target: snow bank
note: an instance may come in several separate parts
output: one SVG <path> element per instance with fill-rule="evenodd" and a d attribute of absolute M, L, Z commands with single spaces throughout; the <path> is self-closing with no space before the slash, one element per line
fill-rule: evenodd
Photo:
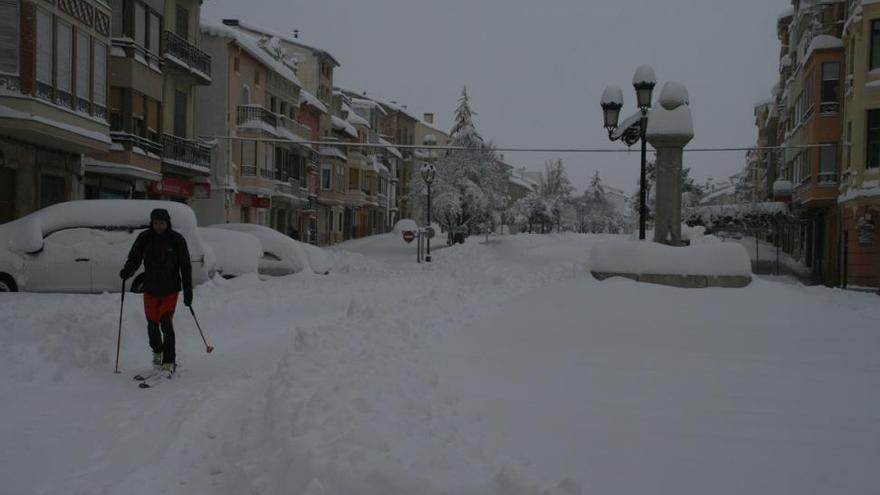
<path fill-rule="evenodd" d="M 223 229 L 205 227 L 199 228 L 199 232 L 208 249 L 212 250 L 215 260 L 215 267 L 224 276 L 239 276 L 249 273 L 257 273 L 259 261 L 263 253 L 262 246 L 259 240 L 252 235 L 246 233 Z"/>
<path fill-rule="evenodd" d="M 700 244 L 687 247 L 673 247 L 651 242 L 629 241 L 608 241 L 593 246 L 590 253 L 590 267 L 593 272 L 634 274 L 683 275 L 724 276 L 751 276 L 751 268 L 747 252 L 741 245 L 729 243 Z"/>

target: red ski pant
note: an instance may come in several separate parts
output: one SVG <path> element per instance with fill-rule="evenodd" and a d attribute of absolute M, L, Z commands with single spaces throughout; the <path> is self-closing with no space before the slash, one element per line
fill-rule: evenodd
<path fill-rule="evenodd" d="M 148 294 L 144 294 L 144 304 L 146 316 L 148 320 L 148 326 L 149 344 L 154 353 L 163 353 L 163 363 L 175 363 L 176 358 L 175 337 L 172 319 L 178 299 L 178 292 L 170 294 L 160 296 Z"/>

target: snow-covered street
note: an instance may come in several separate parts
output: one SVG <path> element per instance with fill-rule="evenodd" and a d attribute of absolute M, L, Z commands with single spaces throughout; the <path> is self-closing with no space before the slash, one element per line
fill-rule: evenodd
<path fill-rule="evenodd" d="M 194 307 L 215 353 L 207 355 L 191 316 L 180 306 L 176 316 L 180 373 L 150 390 L 139 390 L 130 376 L 147 369 L 150 357 L 140 296 L 126 295 L 120 376 L 112 374 L 120 296 L 0 293 L 0 473 L 4 493 L 17 494 L 442 494 L 689 494 L 865 493 L 866 487 L 880 486 L 880 307 L 877 296 L 756 279 L 747 289 L 676 289 L 616 279 L 598 283 L 589 273 L 589 246 L 612 236 L 554 235 L 472 238 L 463 246 L 434 251 L 434 263 L 416 265 L 414 247 L 389 234 L 343 243 L 333 253 L 337 265 L 329 276 L 306 273 L 262 281 L 253 276 L 211 281 L 196 288 Z"/>

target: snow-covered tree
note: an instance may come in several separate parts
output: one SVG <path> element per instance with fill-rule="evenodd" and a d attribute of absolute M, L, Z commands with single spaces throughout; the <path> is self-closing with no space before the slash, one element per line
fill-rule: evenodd
<path fill-rule="evenodd" d="M 451 235 L 462 229 L 472 233 L 480 229 L 491 230 L 500 219 L 500 214 L 506 207 L 505 201 L 509 176 L 509 172 L 499 164 L 492 145 L 484 140 L 477 130 L 473 120 L 474 113 L 470 107 L 470 100 L 465 87 L 459 101 L 459 105 L 455 113 L 456 119 L 450 135 L 450 146 L 465 148 L 450 151 L 437 163 L 437 171 L 432 190 L 432 217 Z M 409 184 L 411 196 L 422 205 L 425 201 L 426 187 L 418 172 Z"/>
<path fill-rule="evenodd" d="M 545 165 L 545 171 L 540 188 L 541 196 L 545 203 L 546 210 L 553 220 L 556 225 L 557 231 L 561 230 L 563 217 L 566 212 L 573 212 L 571 197 L 574 189 L 568 177 L 562 160 L 558 159 L 554 161 L 548 161 Z"/>
<path fill-rule="evenodd" d="M 618 233 L 624 229 L 624 220 L 609 200 L 597 170 L 592 178 L 589 186 L 577 202 L 579 211 L 579 220 L 578 231 L 588 233 Z"/>

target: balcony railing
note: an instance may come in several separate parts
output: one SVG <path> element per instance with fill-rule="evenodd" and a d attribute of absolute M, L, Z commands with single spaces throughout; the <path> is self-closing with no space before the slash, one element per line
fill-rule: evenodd
<path fill-rule="evenodd" d="M 837 184 L 837 174 L 834 172 L 824 172 L 818 174 L 818 181 L 817 179 L 818 184 Z"/>
<path fill-rule="evenodd" d="M 267 109 L 259 105 L 242 105 L 238 107 L 237 124 L 241 125 L 248 122 L 262 122 L 272 127 L 277 127 L 277 116 Z"/>
<path fill-rule="evenodd" d="M 187 164 L 194 168 L 210 169 L 211 163 L 211 148 L 195 141 L 182 138 L 168 134 L 163 134 L 162 139 L 163 143 L 163 158 L 180 163 Z"/>
<path fill-rule="evenodd" d="M 820 114 L 838 114 L 840 111 L 840 102 L 824 102 L 820 104 Z"/>
<path fill-rule="evenodd" d="M 260 176 L 265 179 L 273 179 L 273 171 L 274 170 L 262 168 L 264 169 L 260 169 Z"/>
<path fill-rule="evenodd" d="M 132 134 L 124 132 L 111 132 L 110 134 L 112 141 L 123 145 L 126 150 L 144 155 L 153 154 L 156 159 L 163 150 L 163 144 Z"/>
<path fill-rule="evenodd" d="M 254 177 L 257 175 L 257 171 L 256 166 L 248 165 L 241 165 L 240 168 L 240 175 L 243 177 Z"/>
<path fill-rule="evenodd" d="M 162 34 L 162 49 L 163 53 L 167 59 L 186 69 L 207 83 L 211 83 L 211 57 L 183 38 L 170 31 L 164 31 Z"/>
<path fill-rule="evenodd" d="M 305 140 L 311 140 L 311 136 L 312 132 L 311 128 L 287 117 L 282 115 L 278 115 L 279 124 L 286 129 Z"/>

